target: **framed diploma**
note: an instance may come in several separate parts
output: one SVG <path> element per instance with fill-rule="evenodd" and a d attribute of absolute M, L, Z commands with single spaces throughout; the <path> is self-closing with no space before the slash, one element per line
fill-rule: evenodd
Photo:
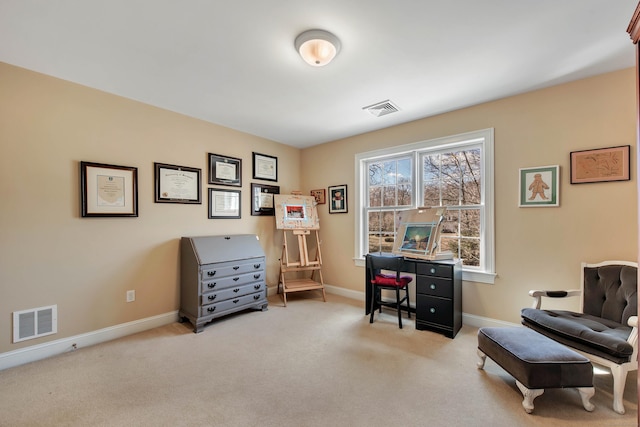
<path fill-rule="evenodd" d="M 274 216 L 275 212 L 274 203 L 274 195 L 280 193 L 280 187 L 255 183 L 251 183 L 251 194 L 252 206 L 251 215 L 258 216 Z"/>
<path fill-rule="evenodd" d="M 253 153 L 253 178 L 258 179 L 272 181 L 277 181 L 277 157 L 270 156 L 254 152 Z"/>
<path fill-rule="evenodd" d="M 209 213 L 208 218 L 213 219 L 237 219 L 241 218 L 241 198 L 240 200 L 241 190 L 222 190 L 213 188 L 209 188 Z"/>
<path fill-rule="evenodd" d="M 208 183 L 212 184 L 233 186 L 237 186 L 241 187 L 242 167 L 242 160 L 238 158 L 209 153 L 209 157 L 208 161 L 209 167 L 209 176 Z"/>
<path fill-rule="evenodd" d="M 81 195 L 81 217 L 138 217 L 137 168 L 80 161 Z"/>
<path fill-rule="evenodd" d="M 160 163 L 154 163 L 155 177 L 155 203 L 172 203 L 201 204 L 201 169 Z"/>

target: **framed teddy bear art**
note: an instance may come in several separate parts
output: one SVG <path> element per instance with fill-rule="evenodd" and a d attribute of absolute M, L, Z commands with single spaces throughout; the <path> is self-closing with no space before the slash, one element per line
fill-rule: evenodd
<path fill-rule="evenodd" d="M 555 207 L 559 206 L 559 165 L 538 167 L 524 168 L 519 168 L 519 207 Z"/>

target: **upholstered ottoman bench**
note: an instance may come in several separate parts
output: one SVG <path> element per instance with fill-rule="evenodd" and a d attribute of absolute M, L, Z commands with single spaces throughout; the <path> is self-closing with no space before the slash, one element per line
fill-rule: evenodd
<path fill-rule="evenodd" d="M 588 411 L 593 411 L 594 405 L 589 401 L 595 392 L 593 385 L 593 367 L 588 359 L 563 345 L 528 328 L 522 327 L 485 327 L 478 330 L 478 355 L 480 359 L 477 365 L 478 369 L 483 369 L 487 356 L 495 362 L 516 379 L 516 384 L 524 396 L 522 404 L 527 413 L 531 413 L 534 409 L 533 400 L 544 392 L 548 388 L 562 388 L 573 387 L 578 389 L 584 408 Z"/>

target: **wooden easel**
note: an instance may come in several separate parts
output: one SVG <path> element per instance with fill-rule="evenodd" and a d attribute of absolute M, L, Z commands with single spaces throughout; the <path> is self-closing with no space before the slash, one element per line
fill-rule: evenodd
<path fill-rule="evenodd" d="M 280 266 L 280 281 L 278 287 L 278 294 L 280 291 L 280 284 L 282 288 L 284 303 L 286 307 L 287 301 L 287 293 L 314 290 L 318 289 L 322 290 L 323 299 L 326 303 L 326 297 L 321 268 L 322 262 L 319 235 L 317 230 L 299 229 L 290 230 L 294 236 L 297 236 L 298 254 L 298 260 L 291 260 L 289 256 L 289 249 L 287 239 L 287 230 L 283 230 L 284 235 L 283 242 L 283 248 Z M 314 231 L 316 247 L 315 258 L 311 259 L 308 252 L 307 237 L 311 236 L 311 231 Z M 297 273 L 295 278 L 286 278 L 286 273 Z M 305 272 L 310 272 L 310 277 L 299 277 Z"/>

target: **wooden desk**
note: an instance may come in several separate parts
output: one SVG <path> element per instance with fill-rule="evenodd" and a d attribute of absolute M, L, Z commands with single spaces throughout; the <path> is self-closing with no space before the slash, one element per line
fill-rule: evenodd
<path fill-rule="evenodd" d="M 415 303 L 416 319 L 416 330 L 430 330 L 441 333 L 453 339 L 462 326 L 462 264 L 460 260 L 448 260 L 430 261 L 404 257 L 402 271 L 408 273 L 415 274 L 416 299 Z M 372 290 L 368 256 L 366 256 L 366 267 L 365 288 L 366 292 L 365 309 L 365 314 L 371 314 Z M 394 256 L 393 254 L 386 254 L 381 255 Z"/>

